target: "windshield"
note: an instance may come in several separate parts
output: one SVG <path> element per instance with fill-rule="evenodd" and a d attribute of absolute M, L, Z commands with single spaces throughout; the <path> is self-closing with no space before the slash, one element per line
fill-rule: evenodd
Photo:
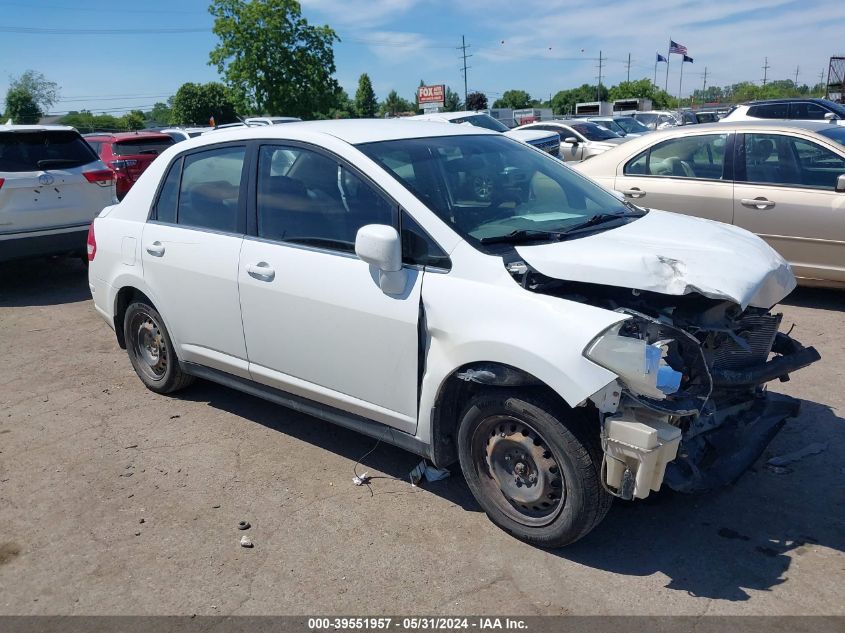
<path fill-rule="evenodd" d="M 601 214 L 625 213 L 631 207 L 567 167 L 561 162 L 504 137 L 490 135 L 441 137 L 385 141 L 358 145 L 360 150 L 375 161 L 460 234 L 478 241 L 505 236 L 518 231 L 561 231 Z"/>
<path fill-rule="evenodd" d="M 632 117 L 621 117 L 614 119 L 615 123 L 628 133 L 645 133 L 650 131 L 650 129 Z"/>
<path fill-rule="evenodd" d="M 654 113 L 637 113 L 635 116 L 636 120 L 642 123 L 652 129 L 656 126 L 658 119 L 658 115 Z"/>
<path fill-rule="evenodd" d="M 591 121 L 597 125 L 601 127 L 609 130 L 615 133 L 620 136 L 626 136 L 626 131 L 617 124 L 614 120 L 610 119 L 592 119 Z"/>
<path fill-rule="evenodd" d="M 822 135 L 833 140 L 841 145 L 845 146 L 845 126 L 835 125 L 830 125 L 830 127 L 824 130 L 819 132 Z"/>
<path fill-rule="evenodd" d="M 601 141 L 611 139 L 619 138 L 619 135 L 611 131 L 592 122 L 584 121 L 575 123 L 567 123 L 568 127 L 573 129 L 591 141 Z"/>
<path fill-rule="evenodd" d="M 453 119 L 449 122 L 458 124 L 463 123 L 468 123 L 474 126 L 483 128 L 499 132 L 505 132 L 509 131 L 509 128 L 494 118 L 486 114 L 477 114 Z"/>

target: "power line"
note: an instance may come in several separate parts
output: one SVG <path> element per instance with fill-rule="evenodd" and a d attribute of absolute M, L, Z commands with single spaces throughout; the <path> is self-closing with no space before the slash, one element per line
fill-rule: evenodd
<path fill-rule="evenodd" d="M 180 34 L 191 33 L 210 32 L 210 28 L 167 28 L 155 27 L 131 29 L 83 29 L 27 27 L 7 26 L 0 26 L 0 32 L 25 34 L 44 35 L 120 35 L 143 34 Z"/>
<path fill-rule="evenodd" d="M 162 16 L 162 10 L 142 9 L 116 9 L 112 7 L 95 8 L 75 6 L 61 5 L 22 3 L 13 3 L 3 3 L 0 8 L 15 7 L 40 10 L 45 9 L 63 11 L 84 12 L 109 13 L 132 14 L 148 14 Z M 166 14 L 177 14 L 192 15 L 207 14 L 207 11 L 187 10 L 179 10 L 168 8 Z"/>

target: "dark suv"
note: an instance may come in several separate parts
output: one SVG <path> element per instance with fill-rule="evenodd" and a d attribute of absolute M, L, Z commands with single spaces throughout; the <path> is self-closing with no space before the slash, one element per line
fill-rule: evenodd
<path fill-rule="evenodd" d="M 96 152 L 104 163 L 114 171 L 116 176 L 116 194 L 119 200 L 123 198 L 144 171 L 160 153 L 176 142 L 167 134 L 156 132 L 128 132 L 126 133 L 96 133 L 83 135 L 85 139 Z"/>
<path fill-rule="evenodd" d="M 746 120 L 770 119 L 791 120 L 823 120 L 828 119 L 839 124 L 845 124 L 845 105 L 840 104 L 829 100 L 817 98 L 791 98 L 753 101 L 746 104 L 736 106 L 721 120 L 732 122 Z"/>

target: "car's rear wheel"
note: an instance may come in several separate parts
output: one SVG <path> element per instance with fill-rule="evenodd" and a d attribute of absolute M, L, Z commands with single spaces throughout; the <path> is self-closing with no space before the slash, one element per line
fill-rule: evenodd
<path fill-rule="evenodd" d="M 174 392 L 187 386 L 193 381 L 193 377 L 182 371 L 171 340 L 160 314 L 155 308 L 143 301 L 137 301 L 129 305 L 124 316 L 124 335 L 128 354 L 132 365 L 142 382 L 152 391 L 163 394 Z"/>
<path fill-rule="evenodd" d="M 588 533 L 603 519 L 613 499 L 600 484 L 601 453 L 598 444 L 598 428 L 576 413 L 541 395 L 504 389 L 481 393 L 469 402 L 462 415 L 458 436 L 460 464 L 468 485 L 479 503 L 492 521 L 521 540 L 543 547 L 559 547 L 573 542 Z"/>

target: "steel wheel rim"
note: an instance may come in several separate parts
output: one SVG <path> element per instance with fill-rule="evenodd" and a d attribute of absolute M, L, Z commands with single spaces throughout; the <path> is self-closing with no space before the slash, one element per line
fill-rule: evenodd
<path fill-rule="evenodd" d="M 550 524 L 560 513 L 566 502 L 566 486 L 559 460 L 540 433 L 528 423 L 515 417 L 507 415 L 498 415 L 485 418 L 475 430 L 472 437 L 472 451 L 473 463 L 482 485 L 491 493 L 491 497 L 499 508 L 510 518 L 522 524 L 538 527 Z"/>
<path fill-rule="evenodd" d="M 134 355 L 137 360 L 140 371 L 151 380 L 158 381 L 163 379 L 169 365 L 169 358 L 162 328 L 158 322 L 147 312 L 141 311 L 132 316 L 130 323 L 130 334 Z"/>

